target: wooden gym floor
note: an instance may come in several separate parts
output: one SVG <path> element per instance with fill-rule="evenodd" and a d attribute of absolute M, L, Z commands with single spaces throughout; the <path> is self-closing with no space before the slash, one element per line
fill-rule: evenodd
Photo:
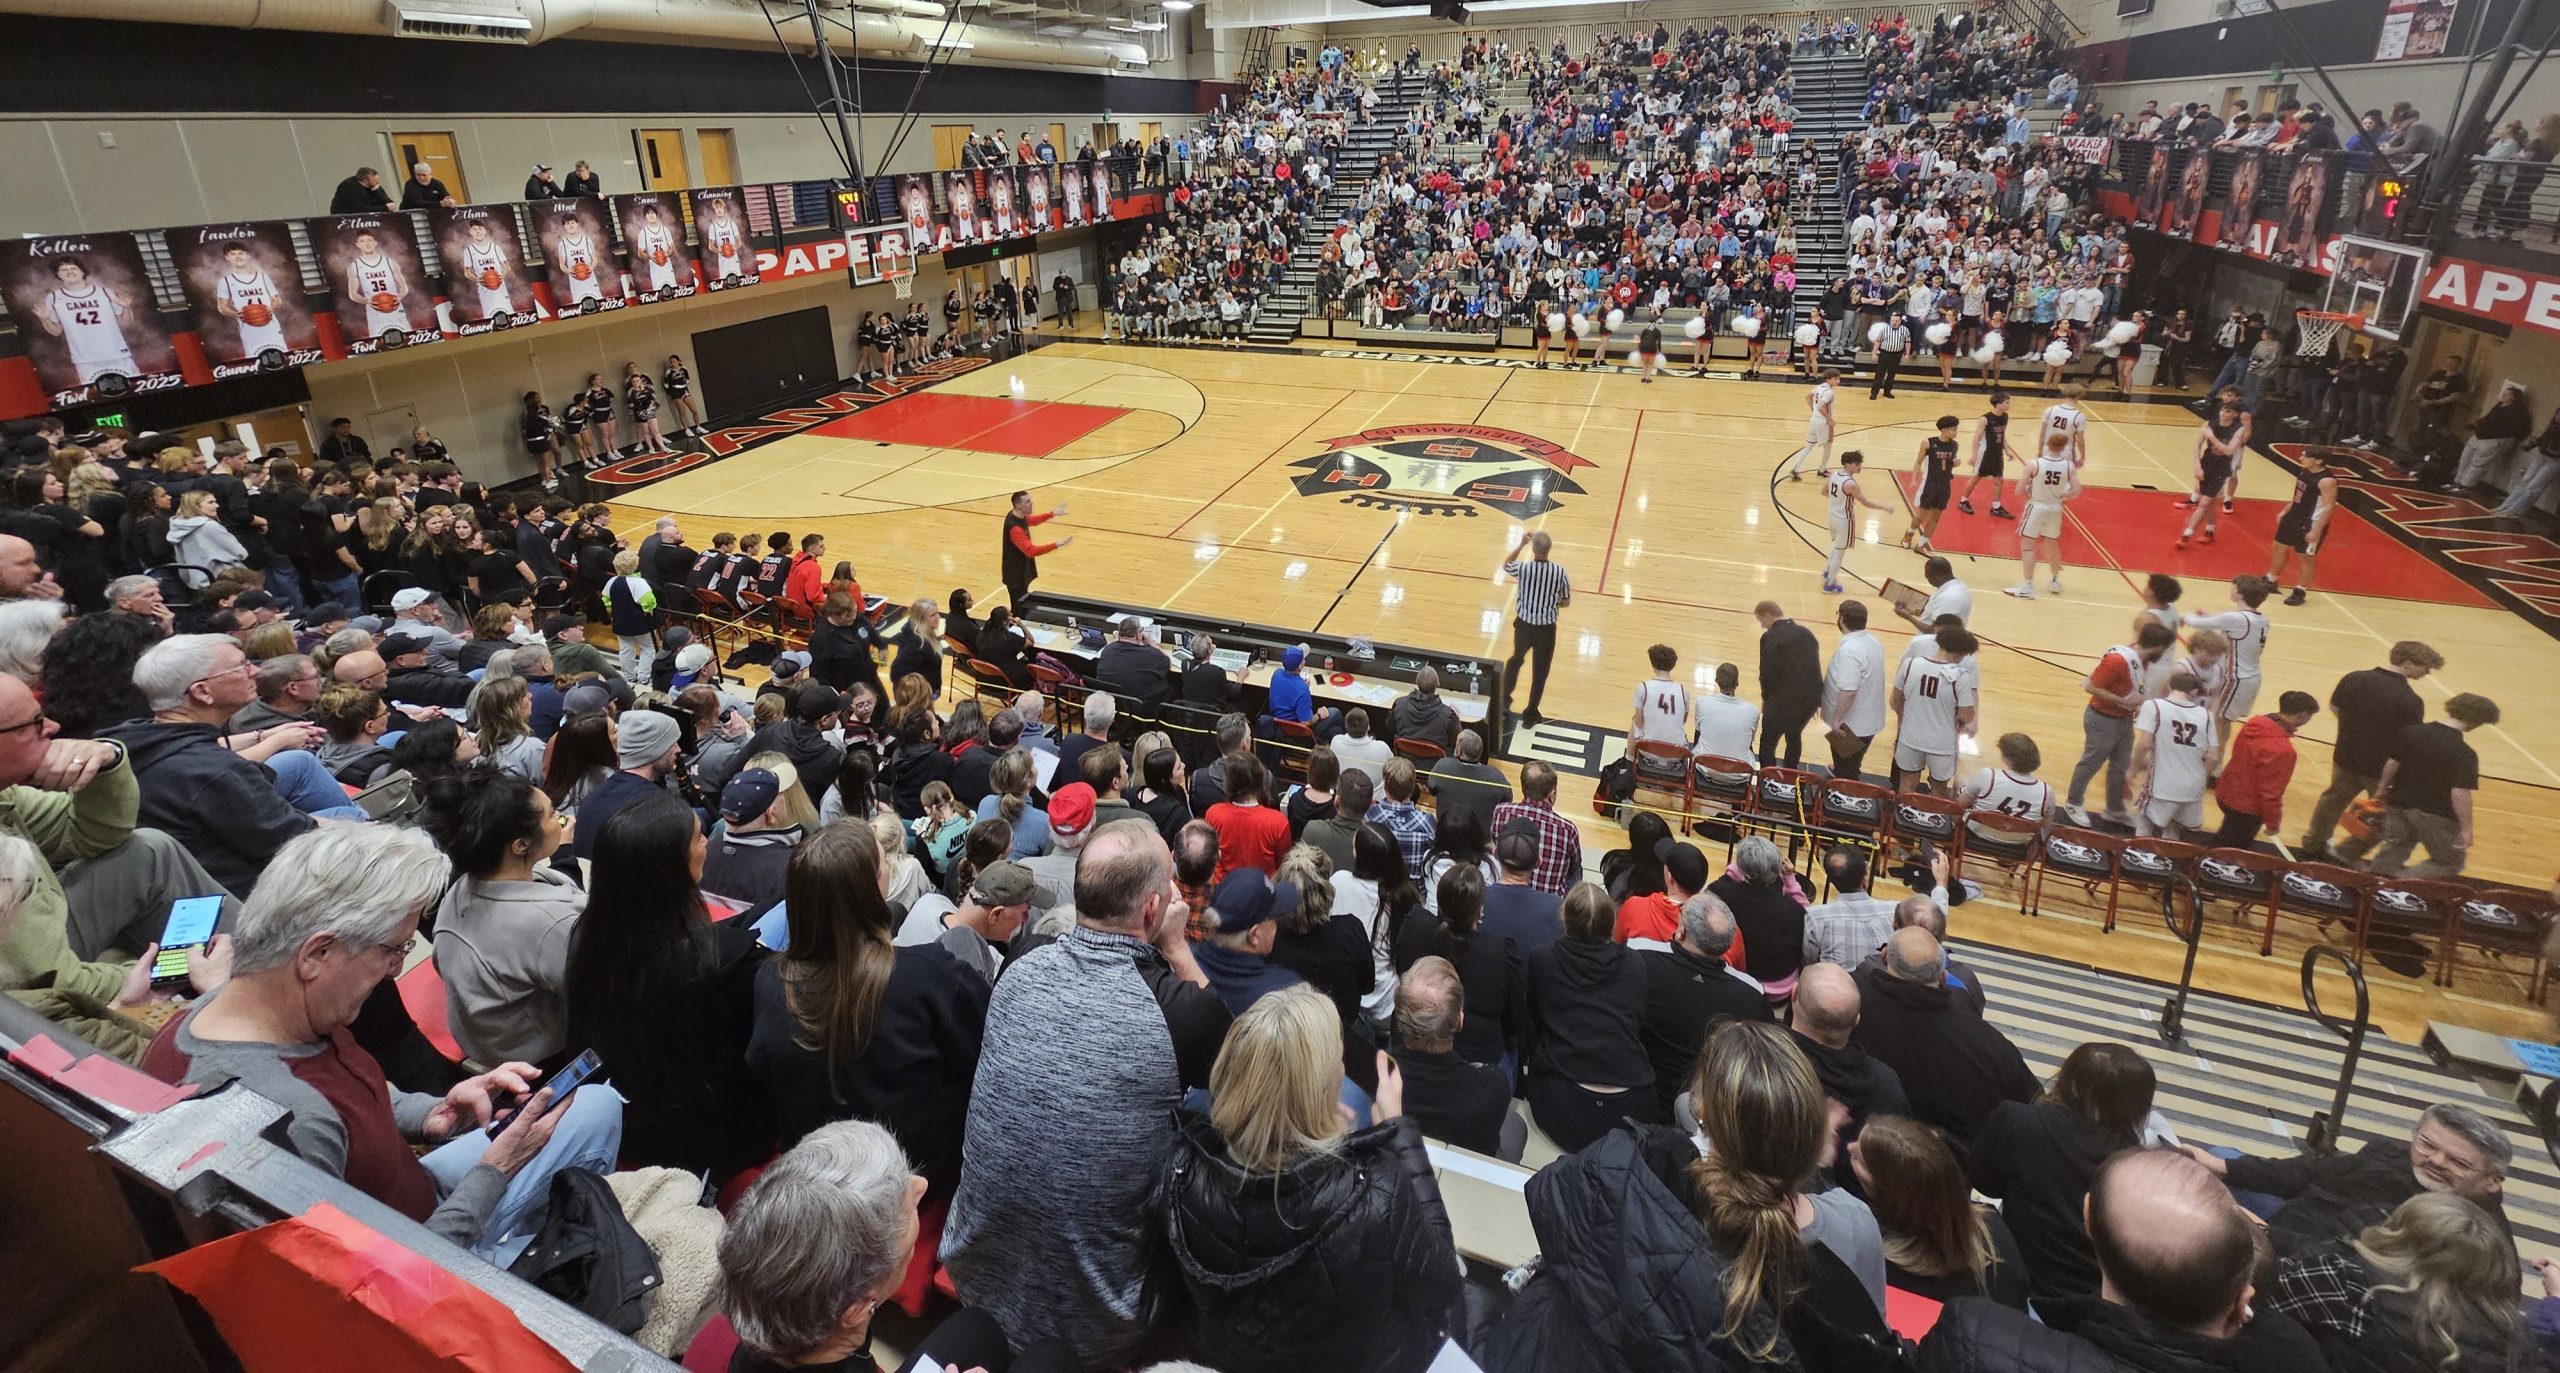
<path fill-rule="evenodd" d="M 1509 587 L 1496 568 L 1524 528 L 1547 531 L 1575 586 L 1537 738 L 1514 738 L 1508 751 L 1600 763 L 1618 750 L 1650 643 L 1672 644 L 1694 689 L 1731 660 L 1754 696 L 1758 600 L 1775 599 L 1833 643 L 1817 483 L 1775 480 L 1802 438 L 1806 392 L 1801 380 L 1659 377 L 1285 350 L 1137 347 L 1068 340 L 1001 361 L 963 360 L 926 389 L 850 414 L 722 427 L 711 446 L 731 456 L 621 493 L 618 523 L 635 535 L 660 513 L 677 515 L 697 548 L 715 533 L 822 532 L 872 595 L 997 598 L 998 522 L 1011 489 L 1033 487 L 1039 508 L 1068 507 L 1041 535 L 1076 540 L 1041 563 L 1044 589 L 1484 655 L 1508 653 Z M 2067 544 L 2066 594 L 2014 601 L 2016 525 L 1950 512 L 1939 541 L 1975 592 L 1984 694 L 1979 739 L 2021 730 L 2037 738 L 2058 789 L 2080 749 L 2081 679 L 2103 650 L 2128 638 L 2144 573 L 2169 570 L 2187 581 L 2187 609 L 2222 609 L 2231 573 L 2264 570 L 2265 534 L 2292 478 L 2264 453 L 2244 463 L 2241 504 L 2216 546 L 2171 553 L 2199 422 L 2173 403 L 2093 400 L 2085 499 Z M 2259 710 L 2296 687 L 2323 699 L 2342 672 L 2378 664 L 2395 639 L 2426 639 L 2449 663 L 2420 687 L 2432 708 L 2460 690 L 2498 698 L 2506 722 L 2474 734 L 2484 772 L 2471 874 L 2538 890 L 2551 882 L 2560 784 L 2560 721 L 2528 685 L 2560 673 L 2560 641 L 2460 559 L 2424 553 L 2401 517 L 2360 500 L 2337 518 L 2356 525 L 2325 588 L 2300 609 L 2276 606 Z M 1869 491 L 1897 509 L 1861 513 L 1846 580 L 1895 654 L 1908 632 L 1874 593 L 1887 576 L 1919 582 L 1919 558 L 1895 546 L 1908 519 L 1886 474 L 1906 469 L 1938 414 L 1959 414 L 1969 444 L 1984 397 L 1968 383 L 1951 396 L 1906 372 L 1899 399 L 1867 402 L 1863 385 L 1843 384 L 1836 446 L 1869 454 Z M 2022 917 L 1996 897 L 1961 913 L 1954 936 L 2172 979 L 2181 949 L 2146 918 L 2103 937 L 2079 914 Z M 2469 974 L 2453 992 L 2377 971 L 2378 1018 L 2405 1040 L 2432 1017 L 2539 1035 L 2550 1024 L 2507 974 Z M 2260 960 L 2254 936 L 2218 925 L 2198 982 L 2237 996 L 2296 1006 L 2297 936 Z M 2329 769 L 2325 719 L 2304 732 L 2283 838 L 2295 841 Z M 1563 808 L 1588 822 L 1594 855 L 1623 837 L 1590 817 L 1588 776 L 1568 776 Z M 2013 448 L 2029 445 L 2047 397 L 2022 390 L 2013 407 Z"/>

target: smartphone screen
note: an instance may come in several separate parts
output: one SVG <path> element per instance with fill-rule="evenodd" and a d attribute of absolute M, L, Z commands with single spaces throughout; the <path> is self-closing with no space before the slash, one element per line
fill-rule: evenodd
<path fill-rule="evenodd" d="M 549 1109 L 557 1109 L 577 1088 L 597 1075 L 601 1067 L 601 1060 L 596 1050 L 590 1049 L 582 1053 L 567 1065 L 547 1083 L 537 1083 L 537 1089 L 548 1085 L 553 1094 Z M 524 1108 L 519 1105 L 494 1117 L 485 1129 L 492 1138 L 502 1132 Z"/>
<path fill-rule="evenodd" d="M 154 988 L 186 983 L 188 954 L 211 941 L 220 912 L 221 899 L 218 895 L 179 898 L 174 903 L 159 941 L 160 949 L 154 961 L 151 980 Z"/>

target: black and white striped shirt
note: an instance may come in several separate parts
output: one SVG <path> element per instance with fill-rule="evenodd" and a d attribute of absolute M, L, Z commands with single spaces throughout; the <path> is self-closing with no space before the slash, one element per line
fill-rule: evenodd
<path fill-rule="evenodd" d="M 1518 594 L 1515 617 L 1520 621 L 1534 625 L 1551 625 L 1556 622 L 1559 609 L 1570 593 L 1570 578 L 1562 568 L 1551 561 L 1530 560 L 1505 563 L 1501 571 L 1518 582 Z"/>

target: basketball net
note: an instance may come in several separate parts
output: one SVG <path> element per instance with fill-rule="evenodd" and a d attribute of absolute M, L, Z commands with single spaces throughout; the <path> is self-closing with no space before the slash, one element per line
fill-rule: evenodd
<path fill-rule="evenodd" d="M 2301 318 L 2297 348 L 2297 356 L 2318 356 L 2326 354 L 2340 329 L 2345 327 L 2362 328 L 2365 316 L 2354 313 L 2324 312 L 2306 312 Z"/>
<path fill-rule="evenodd" d="M 912 299 L 915 270 L 915 259 L 911 256 L 882 255 L 879 260 L 882 277 L 891 283 L 897 299 Z"/>

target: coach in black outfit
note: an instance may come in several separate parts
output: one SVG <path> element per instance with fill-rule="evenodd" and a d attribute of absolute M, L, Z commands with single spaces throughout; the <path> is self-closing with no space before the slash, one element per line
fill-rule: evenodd
<path fill-rule="evenodd" d="M 1820 647 L 1812 631 L 1789 618 L 1775 601 L 1762 601 L 1755 609 L 1755 617 L 1764 631 L 1760 645 L 1759 685 L 1762 699 L 1762 728 L 1759 761 L 1764 767 L 1778 761 L 1777 745 L 1784 741 L 1784 765 L 1792 769 L 1801 766 L 1802 732 L 1820 708 L 1823 680 Z"/>

